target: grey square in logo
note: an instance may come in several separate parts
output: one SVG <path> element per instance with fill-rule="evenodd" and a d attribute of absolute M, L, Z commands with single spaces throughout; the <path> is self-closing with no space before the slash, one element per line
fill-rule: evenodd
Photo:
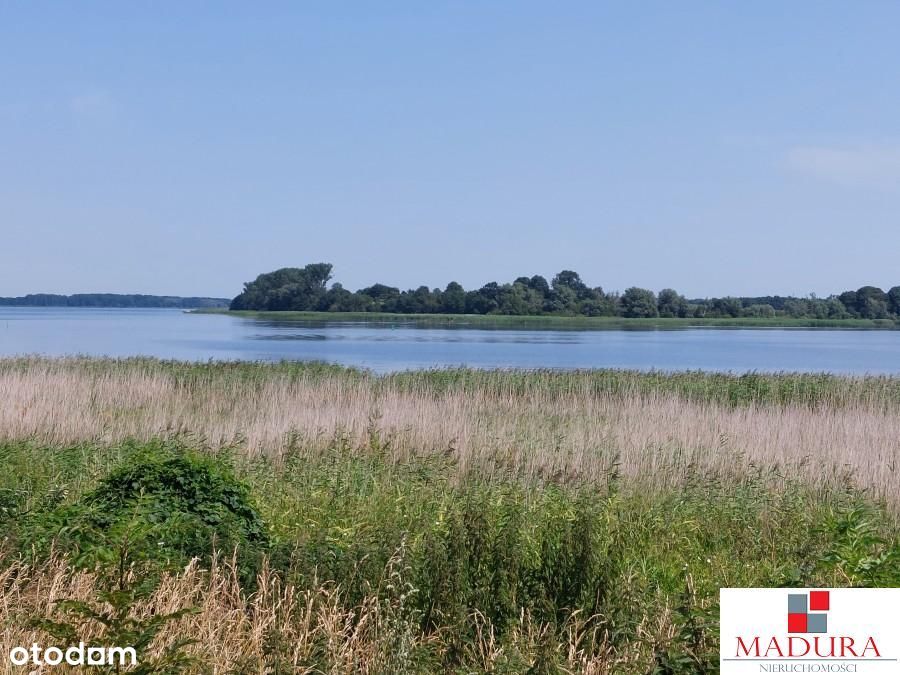
<path fill-rule="evenodd" d="M 827 633 L 827 615 L 823 613 L 812 613 L 807 615 L 807 633 Z"/>
<path fill-rule="evenodd" d="M 793 614 L 801 614 L 807 612 L 808 600 L 808 596 L 805 594 L 788 594 L 788 613 Z"/>

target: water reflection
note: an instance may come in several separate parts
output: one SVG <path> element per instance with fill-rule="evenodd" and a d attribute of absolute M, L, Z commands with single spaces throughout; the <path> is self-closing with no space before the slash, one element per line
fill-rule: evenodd
<path fill-rule="evenodd" d="M 505 326 L 424 325 L 418 322 L 358 323 L 343 321 L 292 322 L 262 321 L 219 315 L 193 315 L 174 310 L 39 308 L 0 308 L 0 355 L 35 354 L 61 355 L 76 354 L 119 356 L 145 355 L 188 360 L 320 360 L 384 371 L 465 365 L 484 368 L 624 368 L 675 370 L 698 369 L 740 372 L 753 371 L 823 371 L 847 373 L 900 373 L 900 332 L 790 329 L 755 329 L 595 330 L 550 328 L 513 330 Z"/>

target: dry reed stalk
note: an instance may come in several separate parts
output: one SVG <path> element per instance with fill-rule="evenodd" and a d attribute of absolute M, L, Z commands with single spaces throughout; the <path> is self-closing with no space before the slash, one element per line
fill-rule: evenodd
<path fill-rule="evenodd" d="M 264 571 L 259 578 L 259 590 L 248 597 L 241 591 L 232 561 L 225 560 L 204 572 L 194 562 L 176 576 L 166 576 L 152 597 L 137 608 L 136 617 L 171 612 L 191 606 L 195 611 L 166 626 L 147 655 L 139 655 L 139 660 L 158 654 L 175 640 L 188 636 L 196 641 L 186 650 L 213 673 L 272 673 L 276 659 L 282 672 L 372 673 L 391 672 L 401 642 L 413 647 L 427 644 L 440 652 L 440 635 L 425 635 L 413 629 L 403 636 L 391 630 L 390 608 L 373 596 L 350 610 L 339 603 L 339 589 L 326 584 L 303 591 L 282 583 L 277 575 Z M 12 646 L 57 646 L 41 631 L 28 626 L 30 617 L 63 619 L 54 608 L 55 601 L 66 598 L 91 602 L 96 590 L 95 579 L 89 574 L 73 572 L 60 557 L 54 557 L 36 570 L 17 561 L 0 565 L 0 673 L 12 675 L 25 672 L 7 659 Z M 598 675 L 623 669 L 630 662 L 646 661 L 646 651 L 637 647 L 618 657 L 609 650 L 601 650 L 601 656 L 590 656 L 583 648 L 585 624 L 577 615 L 564 630 L 568 640 L 556 647 L 572 671 Z M 489 623 L 476 615 L 477 638 L 470 648 L 474 661 L 487 668 L 503 655 Z M 515 645 L 525 654 L 534 652 L 548 629 L 524 616 L 514 630 Z M 102 630 L 96 629 L 81 633 L 86 645 L 105 646 Z M 58 673 L 82 672 L 64 664 L 44 671 Z"/>
<path fill-rule="evenodd" d="M 83 442 L 113 443 L 128 438 L 143 439 L 189 433 L 212 447 L 235 444 L 251 455 L 266 453 L 276 457 L 291 447 L 313 454 L 333 446 L 336 437 L 346 438 L 349 447 L 364 447 L 371 430 L 388 440 L 390 456 L 397 461 L 419 454 L 453 452 L 462 471 L 472 467 L 535 476 L 561 475 L 584 480 L 602 479 L 614 462 L 623 476 L 640 477 L 652 487 L 676 484 L 698 469 L 739 475 L 750 465 L 774 468 L 819 484 L 845 475 L 897 505 L 900 499 L 900 414 L 879 400 L 826 400 L 818 405 L 729 405 L 691 400 L 671 392 L 626 390 L 617 394 L 593 391 L 575 376 L 567 389 L 533 386 L 520 392 L 492 385 L 438 389 L 423 381 L 403 384 L 400 380 L 349 376 L 342 372 L 286 377 L 277 370 L 250 382 L 209 373 L 185 383 L 163 364 L 145 368 L 126 367 L 103 361 L 34 359 L 0 367 L 0 440 L 32 439 L 55 446 Z"/>

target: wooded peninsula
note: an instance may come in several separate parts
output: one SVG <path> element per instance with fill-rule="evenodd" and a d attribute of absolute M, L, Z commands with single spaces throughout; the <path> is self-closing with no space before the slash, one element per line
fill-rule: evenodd
<path fill-rule="evenodd" d="M 622 292 L 605 292 L 602 287 L 589 287 L 574 270 L 562 270 L 549 281 L 540 275 L 519 277 L 510 283 L 491 282 L 476 290 L 466 290 L 458 282 L 450 282 L 444 289 L 423 287 L 402 291 L 398 288 L 379 283 L 353 292 L 336 283 L 329 284 L 332 278 L 332 264 L 316 263 L 300 268 L 283 268 L 260 276 L 244 285 L 244 290 L 230 302 L 230 309 L 272 312 L 315 312 L 530 316 L 711 319 L 804 319 L 824 321 L 865 320 L 896 322 L 900 319 L 900 285 L 886 291 L 874 286 L 867 286 L 822 298 L 811 295 L 807 297 L 774 296 L 689 299 L 669 287 L 658 292 L 633 286 Z"/>

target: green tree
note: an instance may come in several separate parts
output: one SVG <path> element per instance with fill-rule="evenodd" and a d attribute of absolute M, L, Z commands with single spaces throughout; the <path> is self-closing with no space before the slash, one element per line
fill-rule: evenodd
<path fill-rule="evenodd" d="M 390 312 L 396 310 L 396 304 L 400 296 L 400 292 L 399 288 L 393 287 L 378 283 L 367 288 L 361 289 L 358 293 L 365 296 L 371 300 L 371 311 L 382 312 Z"/>
<path fill-rule="evenodd" d="M 687 316 L 688 304 L 685 298 L 672 289 L 668 288 L 660 291 L 657 301 L 659 316 L 667 318 Z"/>
<path fill-rule="evenodd" d="M 495 282 L 490 282 L 477 291 L 470 291 L 466 297 L 466 310 L 468 313 L 481 314 L 487 314 L 496 312 L 499 307 L 500 286 Z"/>
<path fill-rule="evenodd" d="M 502 314 L 513 315 L 528 315 L 530 311 L 529 297 L 530 289 L 520 283 L 502 285 L 498 297 L 498 312 Z"/>
<path fill-rule="evenodd" d="M 324 305 L 327 283 L 331 277 L 332 265 L 325 263 L 309 264 L 303 268 L 282 268 L 273 272 L 260 275 L 252 282 L 246 283 L 243 292 L 232 301 L 230 309 L 270 310 L 274 311 L 285 310 L 301 311 L 318 309 Z"/>
<path fill-rule="evenodd" d="M 810 311 L 809 303 L 805 300 L 797 298 L 790 298 L 784 302 L 784 311 L 786 315 L 792 318 L 804 318 L 809 316 Z"/>
<path fill-rule="evenodd" d="M 621 303 L 623 315 L 630 318 L 655 317 L 658 315 L 657 301 L 655 295 L 652 291 L 635 287 L 630 287 L 624 292 L 621 298 Z"/>
<path fill-rule="evenodd" d="M 740 317 L 743 312 L 743 303 L 739 298 L 728 296 L 721 298 L 714 298 L 709 303 L 708 310 L 705 316 L 720 317 Z"/>
<path fill-rule="evenodd" d="M 441 311 L 445 313 L 458 314 L 464 313 L 466 309 L 466 294 L 464 288 L 458 283 L 453 281 L 448 283 L 443 293 L 442 298 Z"/>
<path fill-rule="evenodd" d="M 577 299 L 581 300 L 588 298 L 590 290 L 581 279 L 578 273 L 570 270 L 563 270 L 553 277 L 551 286 L 553 290 L 559 292 L 564 289 L 571 290 Z"/>
<path fill-rule="evenodd" d="M 769 304 L 753 304 L 744 309 L 743 315 L 748 317 L 769 318 L 773 318 L 775 315 L 775 309 Z"/>
<path fill-rule="evenodd" d="M 549 295 L 550 291 L 550 286 L 544 277 L 539 275 L 535 275 L 530 278 L 529 283 L 531 288 L 539 293 L 543 296 Z"/>
<path fill-rule="evenodd" d="M 857 312 L 861 317 L 871 319 L 886 318 L 888 314 L 888 296 L 882 289 L 872 286 L 864 286 L 856 291 L 856 308 Z"/>
<path fill-rule="evenodd" d="M 434 313 L 438 311 L 439 303 L 439 296 L 437 296 L 426 286 L 421 286 L 416 289 L 408 291 L 401 294 L 398 300 L 397 311 L 405 313 Z M 441 293 L 436 288 L 436 293 Z"/>
<path fill-rule="evenodd" d="M 847 291 L 842 293 L 838 297 L 838 299 L 849 313 L 853 316 L 858 316 L 857 305 L 857 293 L 854 291 Z"/>
<path fill-rule="evenodd" d="M 900 286 L 893 287 L 887 292 L 889 309 L 890 313 L 896 316 L 900 316 Z"/>

